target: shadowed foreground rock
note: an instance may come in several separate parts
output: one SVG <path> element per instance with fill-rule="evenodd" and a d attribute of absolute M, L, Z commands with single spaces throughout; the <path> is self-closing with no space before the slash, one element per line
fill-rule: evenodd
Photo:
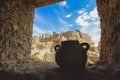
<path fill-rule="evenodd" d="M 54 63 L 43 62 L 39 61 L 40 62 L 36 61 L 30 61 L 23 64 L 19 64 L 15 66 L 17 67 L 12 67 L 12 65 L 8 66 L 6 66 L 6 69 L 2 70 L 1 68 L 0 73 L 0 80 L 119 80 L 120 78 L 120 71 L 116 69 L 112 70 L 114 69 L 109 69 L 103 66 L 99 66 L 95 67 L 94 66 L 90 67 L 91 66 L 87 67 L 86 72 L 82 73 L 73 73 L 75 74 L 71 73 L 72 74 L 68 73 L 65 73 L 60 70 L 58 66 Z"/>

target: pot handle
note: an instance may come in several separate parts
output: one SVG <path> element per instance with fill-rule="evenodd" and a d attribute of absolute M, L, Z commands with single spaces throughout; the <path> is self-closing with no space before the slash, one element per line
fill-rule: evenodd
<path fill-rule="evenodd" d="M 54 48 L 55 52 L 56 51 L 59 49 L 60 45 L 56 45 Z"/>
<path fill-rule="evenodd" d="M 87 43 L 81 43 L 80 45 L 82 46 L 84 50 L 88 50 L 90 47 L 91 46 Z M 84 47 L 85 46 L 87 47 Z"/>

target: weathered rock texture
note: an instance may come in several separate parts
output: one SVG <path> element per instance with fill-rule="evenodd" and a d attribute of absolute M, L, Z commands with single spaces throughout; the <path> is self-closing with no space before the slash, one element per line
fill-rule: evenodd
<path fill-rule="evenodd" d="M 98 50 L 94 45 L 93 40 L 92 42 L 91 37 L 86 34 L 83 33 L 78 30 L 74 31 L 62 32 L 59 34 L 55 32 L 52 33 L 54 34 L 49 34 L 47 33 L 40 36 L 33 36 L 32 43 L 32 48 L 31 57 L 36 60 L 43 60 L 51 62 L 55 62 L 55 53 L 54 49 L 55 45 L 59 45 L 58 44 L 60 45 L 62 41 L 69 40 L 78 40 L 80 43 L 85 42 L 86 42 L 90 44 L 90 48 L 87 54 L 88 54 L 88 63 L 92 63 L 96 62 L 99 58 L 97 57 L 99 57 L 99 53 Z"/>
<path fill-rule="evenodd" d="M 33 14 L 34 9 L 26 2 L 24 1 L 26 0 L 14 0 L 10 1 L 12 0 L 6 1 L 6 0 L 4 1 L 0 1 L 0 63 L 11 64 L 10 62 L 14 63 L 15 62 L 19 63 L 24 60 L 29 58 L 31 46 L 32 32 L 33 19 L 34 13 Z"/>
<path fill-rule="evenodd" d="M 37 8 L 38 7 L 44 6 L 50 4 L 61 1 L 65 1 L 63 0 L 29 0 L 28 2 L 32 3 L 33 6 Z"/>
<path fill-rule="evenodd" d="M 61 0 L 18 0 L 0 0 L 0 64 L 3 66 L 4 63 L 10 65 L 8 64 L 14 63 L 18 63 L 22 62 L 30 57 L 31 49 L 30 51 L 31 47 L 32 31 L 33 22 L 34 14 L 34 8 L 39 6 L 48 5 L 48 4 L 60 1 L 63 1 Z"/>
<path fill-rule="evenodd" d="M 100 56 L 100 60 L 108 64 L 120 64 L 120 14 L 119 16 L 120 12 L 120 0 L 97 0 L 97 6 L 100 18 L 101 24 L 101 45 Z"/>

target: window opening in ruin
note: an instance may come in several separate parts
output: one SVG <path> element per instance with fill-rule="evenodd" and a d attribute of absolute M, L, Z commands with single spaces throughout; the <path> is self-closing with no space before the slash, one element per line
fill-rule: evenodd
<path fill-rule="evenodd" d="M 99 50 L 97 50 L 101 48 L 97 47 L 99 48 L 95 47 L 99 45 L 99 44 L 101 32 L 100 27 L 100 22 L 99 17 L 97 12 L 96 1 L 97 0 L 87 0 L 81 1 L 83 0 L 78 0 L 77 2 L 74 0 L 69 0 L 65 1 L 57 3 L 51 5 L 45 6 L 38 8 L 35 9 L 34 23 L 33 26 L 33 36 L 32 49 L 31 54 L 33 59 L 34 58 L 36 60 L 44 60 L 52 62 L 54 62 L 54 53 L 55 55 L 54 47 L 56 44 L 60 44 L 61 41 L 66 40 L 74 40 L 78 39 L 80 42 L 88 42 L 91 46 L 90 50 L 88 52 L 92 54 L 93 55 L 89 57 L 92 58 L 93 56 L 98 57 L 95 59 L 98 59 L 99 56 Z M 91 62 L 95 62 L 93 61 L 88 61 Z M 80 41 L 81 39 L 82 41 Z M 97 52 L 98 54 L 96 54 Z"/>

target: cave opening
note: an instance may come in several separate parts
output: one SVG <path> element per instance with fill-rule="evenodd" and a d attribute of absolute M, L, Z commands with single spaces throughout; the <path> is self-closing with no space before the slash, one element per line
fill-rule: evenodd
<path fill-rule="evenodd" d="M 34 13 L 34 8 L 50 4 L 56 2 L 61 1 L 63 0 L 28 0 L 1 0 L 0 3 L 0 78 L 2 78 L 2 80 L 13 80 L 13 79 L 17 80 L 18 78 L 21 80 L 42 80 L 50 80 L 48 79 L 62 80 L 63 78 L 68 80 L 72 79 L 73 80 L 73 76 L 61 76 L 62 75 L 61 73 L 59 77 L 59 73 L 56 75 L 57 72 L 54 72 L 57 70 L 50 70 L 50 67 L 54 67 L 49 63 L 45 64 L 46 63 L 38 62 L 33 62 L 29 59 L 31 50 L 32 32 Z M 89 70 L 86 78 L 91 80 L 118 80 L 120 79 L 119 74 L 120 76 L 120 44 L 119 46 L 120 38 L 120 34 L 119 30 L 120 22 L 120 13 L 119 8 L 120 10 L 120 0 L 95 0 L 97 1 L 97 5 L 98 13 L 100 17 L 101 37 L 101 41 L 100 60 L 101 62 L 99 67 L 93 66 L 93 68 L 91 69 L 87 69 Z M 42 74 L 41 70 L 46 71 L 45 74 Z M 51 76 L 51 71 L 53 71 Z M 77 78 L 74 75 L 75 79 Z M 48 75 L 47 77 L 46 79 L 46 75 Z M 62 21 L 61 18 L 60 21 Z M 97 73 L 96 71 L 97 68 Z"/>
<path fill-rule="evenodd" d="M 54 46 L 61 43 L 61 41 L 74 39 L 72 40 L 78 40 L 82 43 L 83 42 L 88 42 L 91 46 L 90 51 L 89 53 L 93 55 L 89 57 L 93 60 L 88 62 L 94 62 L 99 59 L 99 54 L 100 44 L 99 44 L 101 33 L 100 26 L 100 22 L 97 10 L 96 4 L 96 0 L 87 1 L 83 1 L 85 2 L 78 0 L 79 4 L 78 5 L 75 1 L 69 0 L 67 1 L 65 1 L 57 3 L 50 5 L 45 6 L 38 8 L 35 9 L 34 21 L 33 26 L 33 40 L 31 54 L 35 59 L 40 59 L 44 60 L 44 55 L 45 57 L 47 54 L 47 58 L 45 58 L 45 60 L 49 61 L 49 58 L 53 63 L 54 59 L 54 54 L 55 54 L 54 50 Z M 94 59 L 91 58 L 93 57 Z M 99 47 L 97 46 L 99 45 Z M 76 7 L 73 7 L 74 6 Z M 64 36 L 65 35 L 67 36 Z M 83 40 L 80 40 L 81 39 Z M 51 53 L 53 54 L 50 54 Z M 97 60 L 94 60 L 95 59 Z"/>

